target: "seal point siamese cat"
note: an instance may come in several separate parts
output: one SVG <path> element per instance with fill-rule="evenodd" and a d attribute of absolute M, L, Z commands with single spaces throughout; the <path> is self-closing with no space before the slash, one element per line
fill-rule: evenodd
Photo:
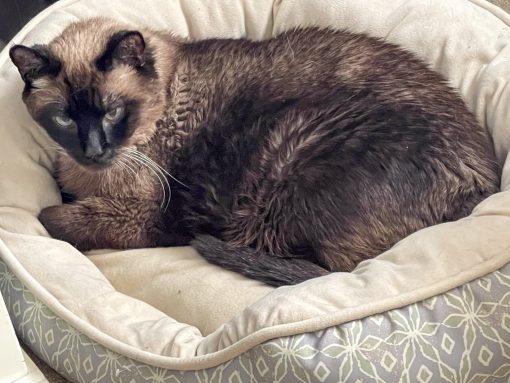
<path fill-rule="evenodd" d="M 38 217 L 51 236 L 71 243 L 79 249 L 171 246 L 192 244 L 208 261 L 272 285 L 294 284 L 335 271 L 350 271 L 361 261 L 380 254 L 406 236 L 425 227 L 467 216 L 479 202 L 499 189 L 499 174 L 491 139 L 447 82 L 412 54 L 392 44 L 365 35 L 324 28 L 296 28 L 268 40 L 228 39 L 188 40 L 167 31 L 137 28 L 104 18 L 95 18 L 73 23 L 47 45 L 13 46 L 9 53 L 25 84 L 22 97 L 31 116 L 56 143 L 56 177 L 63 191 L 73 196 L 72 202 L 43 209 Z"/>

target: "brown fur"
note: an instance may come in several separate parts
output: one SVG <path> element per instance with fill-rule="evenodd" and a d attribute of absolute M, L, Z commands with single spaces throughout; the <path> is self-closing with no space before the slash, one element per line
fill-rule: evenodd
<path fill-rule="evenodd" d="M 136 100 L 137 112 L 129 115 L 126 124 L 133 129 L 120 146 L 112 165 L 100 170 L 82 165 L 68 154 L 60 155 L 57 167 L 61 188 L 77 197 L 76 203 L 43 209 L 40 218 L 50 233 L 81 248 L 112 247 L 120 248 L 186 244 L 197 234 L 213 234 L 225 243 L 203 237 L 194 243 L 210 261 L 273 284 L 294 283 L 301 280 L 293 270 L 292 277 L 269 275 L 282 266 L 271 258 L 305 258 L 329 270 L 351 270 L 362 260 L 379 254 L 407 235 L 427 226 L 464 217 L 481 199 L 498 190 L 499 178 L 490 138 L 443 79 L 410 54 L 393 45 L 363 35 L 313 28 L 291 31 L 267 41 L 229 40 L 184 41 L 168 32 L 140 29 L 146 45 L 146 67 L 126 64 L 115 65 L 108 71 L 97 70 L 97 62 L 118 31 L 130 28 L 106 19 L 92 19 L 71 25 L 47 47 L 62 67 L 57 75 L 43 75 L 33 80 L 23 96 L 28 109 L 37 121 L 50 103 L 68 104 L 72 89 L 93 88 L 91 103 L 98 109 L 116 99 Z M 130 149 L 146 155 L 183 182 L 177 182 L 168 174 L 159 174 L 172 184 L 172 199 L 167 211 L 165 199 L 170 191 L 149 168 L 133 158 Z M 302 278 L 324 274 L 313 266 Z M 245 264 L 234 262 L 236 250 Z M 298 262 L 293 268 L 307 268 Z"/>

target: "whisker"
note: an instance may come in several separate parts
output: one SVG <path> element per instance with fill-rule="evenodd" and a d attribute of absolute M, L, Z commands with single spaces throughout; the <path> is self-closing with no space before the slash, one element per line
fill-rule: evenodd
<path fill-rule="evenodd" d="M 147 156 L 135 150 L 130 149 L 126 149 L 126 150 L 131 158 L 136 158 L 144 163 L 154 171 L 158 173 L 163 179 L 168 189 L 169 194 L 167 202 L 165 208 L 165 212 L 169 205 L 171 199 L 172 193 L 171 187 L 164 173 L 168 173 L 160 166 L 156 162 L 152 160 Z"/>
<path fill-rule="evenodd" d="M 131 165 L 131 163 L 129 163 L 129 157 L 128 157 L 123 153 L 122 152 L 118 158 L 118 164 L 124 169 L 128 170 L 133 175 L 135 179 L 138 178 L 138 175 L 136 171 Z"/>
<path fill-rule="evenodd" d="M 132 168 L 130 164 L 129 164 L 125 161 L 120 156 L 118 157 L 117 158 L 117 162 L 116 160 L 115 164 L 119 170 L 120 169 L 123 173 L 127 173 L 133 176 L 134 179 L 138 178 L 137 177 L 136 171 Z"/>
<path fill-rule="evenodd" d="M 151 160 L 147 157 L 136 155 L 140 153 L 131 152 L 130 154 L 132 158 L 136 158 L 144 163 L 160 175 L 163 179 L 168 189 L 168 197 L 166 205 L 164 210 L 166 211 L 169 205 L 171 199 L 172 193 L 171 187 L 169 183 L 167 178 L 163 172 L 164 168 L 163 170 L 158 164 Z"/>
<path fill-rule="evenodd" d="M 125 149 L 129 151 L 129 152 L 137 155 L 144 158 L 153 164 L 157 167 L 164 173 L 183 186 L 189 189 L 190 189 L 190 187 L 176 178 L 166 170 L 144 153 L 141 152 L 136 149 L 128 148 Z"/>
<path fill-rule="evenodd" d="M 135 162 L 146 167 L 155 174 L 162 188 L 163 194 L 163 200 L 160 207 L 166 211 L 168 207 L 170 202 L 171 192 L 169 183 L 165 176 L 161 173 L 159 169 L 155 169 L 152 164 L 149 163 L 138 157 L 130 155 L 132 153 L 124 153 L 126 157 Z M 166 194 L 166 190 L 163 179 L 169 190 L 169 198 L 167 201 Z M 161 175 L 163 178 L 162 180 Z"/>
<path fill-rule="evenodd" d="M 161 186 L 163 194 L 163 200 L 160 206 L 162 209 L 165 204 L 166 198 L 166 192 L 165 187 L 163 183 L 159 174 L 149 165 L 145 163 L 137 158 L 130 156 L 128 156 L 130 160 L 135 162 L 149 169 L 157 178 Z"/>

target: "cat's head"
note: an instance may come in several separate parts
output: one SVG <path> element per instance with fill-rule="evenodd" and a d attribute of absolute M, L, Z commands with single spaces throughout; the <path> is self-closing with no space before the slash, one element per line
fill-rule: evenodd
<path fill-rule="evenodd" d="M 37 45 L 30 47 L 15 44 L 10 50 L 11 61 L 16 65 L 25 84 L 23 99 L 30 114 L 73 159 L 84 166 L 97 169 L 109 165 L 122 147 L 146 143 L 154 131 L 155 120 L 164 112 L 166 86 L 165 75 L 158 64 L 157 41 L 153 34 L 125 28 L 108 19 L 96 18 L 71 24 L 60 35 L 47 45 Z"/>

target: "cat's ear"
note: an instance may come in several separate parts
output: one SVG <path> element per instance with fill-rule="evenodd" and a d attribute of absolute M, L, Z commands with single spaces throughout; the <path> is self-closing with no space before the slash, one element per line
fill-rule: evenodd
<path fill-rule="evenodd" d="M 16 67 L 17 67 L 22 78 L 27 84 L 38 78 L 56 72 L 58 73 L 58 69 L 59 65 L 49 55 L 45 54 L 43 49 L 35 49 L 20 45 L 14 45 L 9 51 L 10 58 Z"/>
<path fill-rule="evenodd" d="M 141 33 L 137 31 L 121 31 L 112 36 L 108 43 L 104 54 L 97 62 L 97 66 L 101 69 L 108 70 L 122 64 L 128 65 L 137 68 L 142 67 L 145 63 L 145 42 Z"/>
<path fill-rule="evenodd" d="M 113 52 L 112 56 L 114 61 L 114 66 L 116 61 L 136 67 L 140 67 L 144 65 L 145 61 L 145 42 L 143 37 L 141 33 L 137 31 L 129 31 L 124 34 L 118 43 L 116 47 Z"/>

